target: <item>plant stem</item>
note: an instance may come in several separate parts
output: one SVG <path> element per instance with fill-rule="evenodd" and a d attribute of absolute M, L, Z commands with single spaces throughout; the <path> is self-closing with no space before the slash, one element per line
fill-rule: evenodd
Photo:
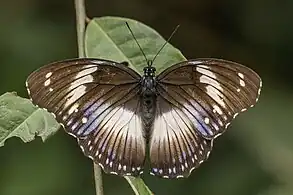
<path fill-rule="evenodd" d="M 97 164 L 93 163 L 94 167 L 94 175 L 95 181 L 96 195 L 103 195 L 103 189 L 102 178 L 102 174 L 101 167 Z"/>
<path fill-rule="evenodd" d="M 86 57 L 85 54 L 85 45 L 84 43 L 85 27 L 87 16 L 86 18 L 85 1 L 83 0 L 74 0 L 76 13 L 76 28 L 77 32 L 78 50 L 78 54 L 80 58 Z M 96 195 L 103 195 L 102 173 L 100 166 L 94 163 L 94 173 L 95 183 Z"/>
<path fill-rule="evenodd" d="M 76 13 L 76 26 L 77 34 L 78 50 L 78 54 L 80 58 L 86 57 L 85 56 L 85 48 L 84 43 L 85 25 L 86 17 L 85 8 L 85 4 L 84 0 L 74 0 Z"/>

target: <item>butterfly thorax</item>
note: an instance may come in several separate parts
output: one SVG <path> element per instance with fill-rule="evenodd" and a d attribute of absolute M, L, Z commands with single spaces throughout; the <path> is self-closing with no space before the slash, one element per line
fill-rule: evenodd
<path fill-rule="evenodd" d="M 142 79 L 141 85 L 142 85 L 141 97 L 142 101 L 142 106 L 141 108 L 143 121 L 146 128 L 146 134 L 148 134 L 148 132 L 152 126 L 155 115 L 156 101 L 156 88 L 155 73 L 156 69 L 153 67 L 144 67 L 144 75 Z"/>

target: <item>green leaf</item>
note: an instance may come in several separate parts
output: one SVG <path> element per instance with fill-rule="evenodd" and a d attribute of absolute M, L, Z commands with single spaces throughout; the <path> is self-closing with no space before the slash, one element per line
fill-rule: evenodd
<path fill-rule="evenodd" d="M 59 128 L 59 124 L 55 120 L 52 115 L 45 111 L 41 109 L 36 108 L 28 99 L 22 98 L 18 96 L 14 93 L 6 93 L 0 96 L 0 147 L 4 145 L 4 143 L 8 138 L 13 137 L 18 137 L 25 142 L 29 142 L 35 139 L 35 136 L 40 136 L 44 142 L 49 136 L 54 135 Z"/>
<path fill-rule="evenodd" d="M 142 74 L 143 70 L 147 63 L 135 40 L 125 24 L 126 20 L 127 21 L 135 37 L 138 41 L 148 60 L 152 60 L 166 40 L 154 30 L 144 24 L 134 20 L 125 18 L 115 17 L 102 17 L 91 20 L 87 27 L 85 36 L 86 56 L 112 60 L 113 61 L 122 62 L 126 61 L 129 63 L 129 67 Z M 174 64 L 185 60 L 185 58 L 178 49 L 167 43 L 154 62 L 154 66 L 157 68 L 157 73 Z"/>
<path fill-rule="evenodd" d="M 148 60 L 152 60 L 162 46 L 167 41 L 155 31 L 146 25 L 132 19 L 116 17 L 102 17 L 91 20 L 87 27 L 85 36 L 86 56 L 104 59 L 108 59 L 113 61 L 122 62 L 126 61 L 129 63 L 129 67 L 135 70 L 139 73 L 142 74 L 144 68 L 147 64 L 146 60 L 125 23 L 127 21 L 135 37 L 138 41 Z M 167 43 L 156 59 L 153 64 L 156 68 L 158 73 L 174 64 L 185 60 L 185 58 L 178 49 Z M 136 195 L 146 194 L 151 195 L 152 193 L 141 178 L 129 177 L 125 177 L 125 178 L 131 186 Z"/>

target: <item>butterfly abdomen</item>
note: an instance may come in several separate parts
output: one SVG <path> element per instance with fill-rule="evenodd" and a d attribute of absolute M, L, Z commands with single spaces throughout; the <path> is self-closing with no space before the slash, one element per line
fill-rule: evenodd
<path fill-rule="evenodd" d="M 154 94 L 143 94 L 142 97 L 142 115 L 145 126 L 147 128 L 151 127 L 155 116 L 156 106 L 155 108 L 156 100 L 156 95 Z"/>
<path fill-rule="evenodd" d="M 145 129 L 145 135 L 148 141 L 150 131 L 153 125 L 156 109 L 156 101 L 157 97 L 155 87 L 155 82 L 154 77 L 150 76 L 145 76 L 142 81 L 141 104 L 141 109 L 142 117 Z"/>

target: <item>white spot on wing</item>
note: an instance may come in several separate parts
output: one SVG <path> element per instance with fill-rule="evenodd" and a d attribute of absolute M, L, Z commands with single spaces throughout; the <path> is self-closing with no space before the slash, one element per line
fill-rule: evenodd
<path fill-rule="evenodd" d="M 49 86 L 51 81 L 52 80 L 48 79 L 44 82 L 44 86 Z"/>
<path fill-rule="evenodd" d="M 244 75 L 242 73 L 238 73 L 238 76 L 242 79 L 244 79 Z"/>
<path fill-rule="evenodd" d="M 224 114 L 223 113 L 219 106 L 217 105 L 213 105 L 214 111 L 218 113 L 220 115 Z"/>
<path fill-rule="evenodd" d="M 245 83 L 244 80 L 240 79 L 240 85 L 243 87 L 245 87 Z"/>
<path fill-rule="evenodd" d="M 70 115 L 74 112 L 77 112 L 79 110 L 77 109 L 79 106 L 79 104 L 75 103 L 77 104 L 75 104 L 69 109 L 68 114 L 69 115 Z"/>
<path fill-rule="evenodd" d="M 48 72 L 45 77 L 47 78 L 51 77 L 52 73 L 53 72 Z"/>
<path fill-rule="evenodd" d="M 207 124 L 209 124 L 210 121 L 209 118 L 205 117 L 204 122 Z"/>
<path fill-rule="evenodd" d="M 176 174 L 176 167 L 174 165 L 173 169 L 173 173 Z"/>
<path fill-rule="evenodd" d="M 82 123 L 84 123 L 84 124 L 89 120 L 85 117 L 82 118 Z"/>

